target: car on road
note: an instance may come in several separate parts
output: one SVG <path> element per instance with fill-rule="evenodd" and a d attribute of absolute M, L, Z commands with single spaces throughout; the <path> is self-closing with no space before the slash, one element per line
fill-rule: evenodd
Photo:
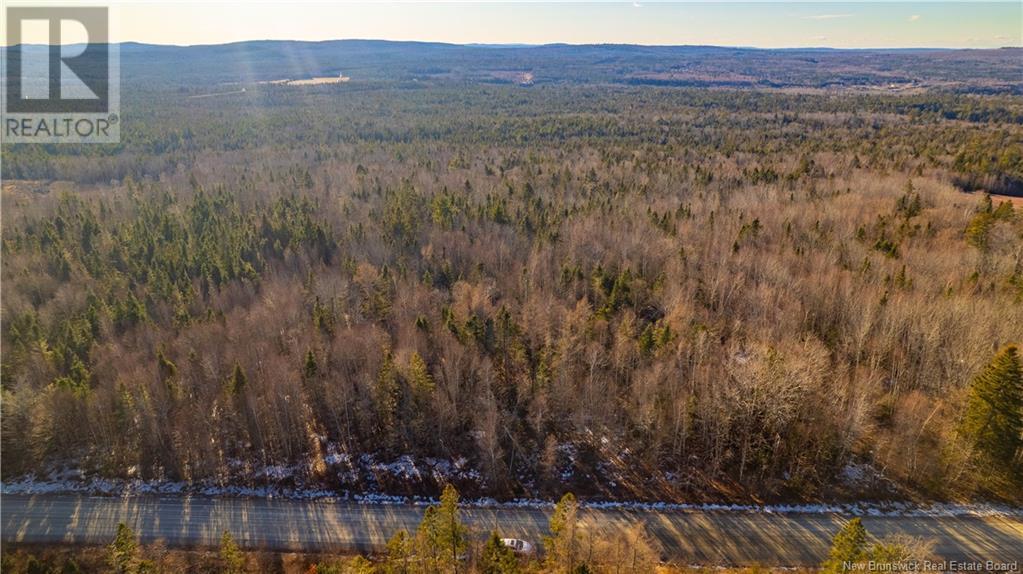
<path fill-rule="evenodd" d="M 532 555 L 535 550 L 534 546 L 530 543 L 524 540 L 511 538 L 502 538 L 501 541 L 504 545 L 512 549 L 516 554 L 525 555 Z"/>

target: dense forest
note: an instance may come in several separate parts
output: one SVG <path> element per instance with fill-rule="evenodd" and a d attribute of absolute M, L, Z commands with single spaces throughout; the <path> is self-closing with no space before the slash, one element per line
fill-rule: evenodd
<path fill-rule="evenodd" d="M 1016 346 L 1023 340 L 1023 216 L 1007 195 L 1023 193 L 1023 100 L 1014 95 L 812 93 L 611 85 L 502 85 L 455 80 L 414 85 L 407 81 L 301 87 L 257 84 L 241 92 L 195 99 L 190 92 L 126 83 L 121 145 L 3 147 L 3 479 L 72 467 L 96 476 L 221 484 L 279 483 L 344 491 L 436 495 L 445 481 L 471 496 L 554 497 L 570 488 L 585 497 L 628 499 L 810 498 L 878 492 L 933 497 L 1005 497 L 1019 501 L 1023 388 Z"/>

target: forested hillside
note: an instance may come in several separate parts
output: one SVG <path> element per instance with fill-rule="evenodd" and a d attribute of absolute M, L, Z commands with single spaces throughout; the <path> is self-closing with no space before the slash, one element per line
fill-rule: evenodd
<path fill-rule="evenodd" d="M 1018 96 L 811 94 L 599 85 L 489 85 L 458 81 L 410 87 L 400 83 L 249 87 L 246 92 L 199 99 L 155 88 L 126 96 L 119 146 L 3 147 L 3 479 L 70 466 L 100 476 L 230 484 L 276 482 L 349 491 L 436 494 L 441 481 L 452 481 L 469 496 L 553 496 L 568 488 L 587 496 L 624 499 L 793 498 L 887 492 L 938 497 L 1019 497 L 1021 382 L 1015 345 L 1023 341 L 1023 219 L 1020 207 L 983 192 L 1019 193 L 1023 176 L 1023 103 Z"/>
<path fill-rule="evenodd" d="M 275 41 L 242 42 L 222 45 L 181 47 L 128 44 L 121 45 L 121 59 L 127 80 L 149 86 L 191 92 L 209 83 L 244 83 L 343 74 L 355 81 L 514 83 L 525 81 L 539 85 L 611 84 L 796 88 L 907 88 L 934 87 L 945 91 L 1023 94 L 1019 70 L 1023 49 L 928 50 L 924 49 L 866 50 L 802 49 L 771 50 L 706 46 L 564 45 L 479 46 L 424 42 L 394 42 L 367 40 L 342 40 L 319 42 Z"/>

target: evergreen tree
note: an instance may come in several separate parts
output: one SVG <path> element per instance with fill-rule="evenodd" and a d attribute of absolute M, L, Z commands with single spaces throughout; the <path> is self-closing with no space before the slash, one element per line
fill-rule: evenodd
<path fill-rule="evenodd" d="M 437 519 L 437 541 L 444 554 L 444 560 L 448 561 L 453 570 L 457 571 L 460 557 L 466 550 L 468 546 L 468 528 L 462 523 L 458 506 L 459 496 L 457 490 L 448 483 L 443 490 L 438 508 Z"/>
<path fill-rule="evenodd" d="M 123 523 L 118 523 L 117 532 L 113 541 L 107 548 L 107 562 L 112 572 L 119 574 L 134 574 L 149 571 L 148 563 L 142 560 L 139 555 L 138 545 L 133 531 Z"/>
<path fill-rule="evenodd" d="M 845 565 L 863 560 L 865 556 L 865 550 L 867 539 L 867 533 L 859 518 L 854 518 L 843 526 L 833 539 L 828 558 L 822 566 L 822 571 L 826 574 L 840 574 L 849 570 Z"/>
<path fill-rule="evenodd" d="M 241 574 L 245 572 L 245 557 L 233 539 L 229 531 L 225 530 L 222 536 L 219 551 L 219 557 L 221 564 L 221 572 L 224 574 Z"/>
<path fill-rule="evenodd" d="M 164 385 L 171 397 L 176 399 L 180 396 L 177 378 L 177 367 L 162 351 L 158 351 L 157 359 L 159 376 L 161 381 Z"/>
<path fill-rule="evenodd" d="M 432 563 L 432 570 L 458 572 L 460 568 L 461 558 L 468 548 L 468 528 L 462 523 L 458 506 L 458 492 L 452 485 L 446 485 L 439 504 L 427 508 L 417 531 L 417 536 L 423 562 Z"/>
<path fill-rule="evenodd" d="M 415 551 L 419 564 L 427 571 L 438 571 L 441 555 L 441 550 L 438 538 L 438 507 L 431 505 L 426 508 L 416 532 Z"/>
<path fill-rule="evenodd" d="M 478 569 L 481 574 L 517 574 L 521 569 L 517 558 L 514 553 L 514 551 L 503 543 L 496 532 L 492 532 L 482 550 L 478 563 Z"/>
<path fill-rule="evenodd" d="M 406 419 L 410 421 L 411 432 L 416 436 L 431 436 L 433 431 L 432 422 L 432 400 L 435 388 L 435 383 L 427 365 L 418 352 L 413 352 L 409 362 L 407 379 L 410 387 L 412 400 L 408 406 L 413 411 L 405 415 Z"/>
<path fill-rule="evenodd" d="M 386 444 L 393 446 L 395 438 L 400 389 L 398 377 L 392 354 L 389 349 L 384 349 L 384 357 L 377 375 L 376 387 L 373 395 L 377 413 L 379 430 L 384 435 Z"/>
<path fill-rule="evenodd" d="M 557 504 L 549 520 L 550 537 L 545 537 L 544 545 L 547 550 L 547 557 L 548 567 L 555 572 L 572 573 L 577 567 L 579 540 L 577 519 L 578 505 L 576 498 L 572 493 L 566 493 Z"/>
<path fill-rule="evenodd" d="M 314 378 L 318 371 L 318 367 L 315 355 L 312 349 L 309 349 L 306 354 L 303 369 L 303 376 L 306 380 L 310 380 Z"/>
<path fill-rule="evenodd" d="M 407 531 L 403 529 L 395 533 L 389 540 L 386 547 L 386 559 L 381 569 L 384 574 L 408 574 L 410 570 L 410 560 L 412 556 L 412 542 Z"/>
<path fill-rule="evenodd" d="M 1018 454 L 1023 443 L 1023 369 L 1017 347 L 1010 345 L 1001 350 L 971 383 L 965 413 L 960 426 L 960 432 L 973 448 L 976 455 L 994 468 L 1015 469 L 1019 466 Z"/>
<path fill-rule="evenodd" d="M 177 367 L 160 349 L 157 356 L 158 368 L 161 379 L 165 384 L 173 380 L 177 374 Z"/>
<path fill-rule="evenodd" d="M 426 395 L 433 391 L 434 387 L 434 382 L 427 365 L 418 352 L 413 352 L 409 364 L 409 380 L 417 395 Z"/>
<path fill-rule="evenodd" d="M 226 385 L 228 393 L 235 395 L 239 394 L 244 390 L 247 385 L 247 378 L 240 364 L 236 362 L 231 376 L 227 380 Z"/>

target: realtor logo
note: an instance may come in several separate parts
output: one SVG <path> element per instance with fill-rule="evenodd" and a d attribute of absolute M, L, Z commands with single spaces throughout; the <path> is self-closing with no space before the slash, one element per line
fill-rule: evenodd
<path fill-rule="evenodd" d="M 3 125 L 4 142 L 14 143 L 110 143 L 119 141 L 118 52 L 109 41 L 109 15 L 107 7 L 18 7 L 6 8 L 7 35 L 4 62 L 5 101 Z"/>

